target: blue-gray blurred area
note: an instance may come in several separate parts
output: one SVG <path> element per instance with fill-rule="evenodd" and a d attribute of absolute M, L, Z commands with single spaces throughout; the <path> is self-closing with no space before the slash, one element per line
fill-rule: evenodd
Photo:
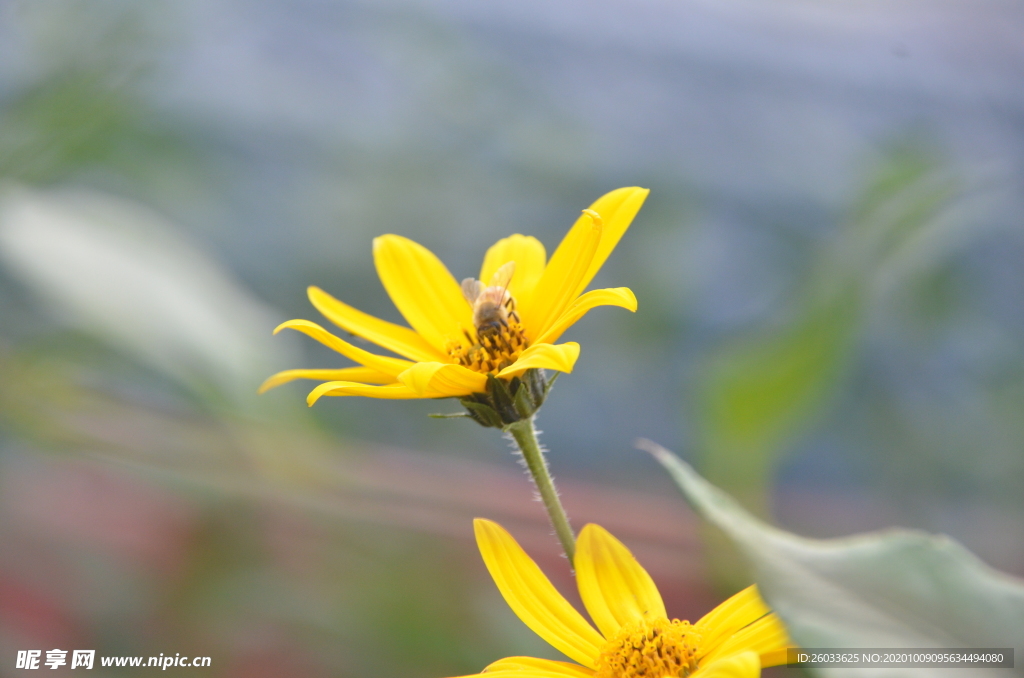
<path fill-rule="evenodd" d="M 0 3 L 0 572 L 0 675 L 7 675 L 19 649 L 96 649 L 99 655 L 209 654 L 207 675 L 442 676 L 472 673 L 502 655 L 552 653 L 506 609 L 474 552 L 470 519 L 477 514 L 506 523 L 570 596 L 573 582 L 504 440 L 466 420 L 430 420 L 428 413 L 458 411 L 456 401 L 399 402 L 331 397 L 305 409 L 306 382 L 254 395 L 262 379 L 280 368 L 345 366 L 346 360 L 304 337 L 269 333 L 288 317 L 324 322 L 305 299 L 314 284 L 358 308 L 400 322 L 372 267 L 372 238 L 394 232 L 425 244 L 460 278 L 477 274 L 486 247 L 512 233 L 536 234 L 551 252 L 583 207 L 620 185 L 650 187 L 651 197 L 594 284 L 634 289 L 640 310 L 596 309 L 565 335 L 583 346 L 574 374 L 561 377 L 538 421 L 575 524 L 598 521 L 623 538 L 662 585 L 672 614 L 693 619 L 726 587 L 700 545 L 700 528 L 664 473 L 632 444 L 641 435 L 675 450 L 754 509 L 797 533 L 829 537 L 896 524 L 951 534 L 996 568 L 1024 574 L 1024 6 L 1011 1 L 919 0 L 897 4 L 863 1 L 432 2 L 8 0 Z"/>

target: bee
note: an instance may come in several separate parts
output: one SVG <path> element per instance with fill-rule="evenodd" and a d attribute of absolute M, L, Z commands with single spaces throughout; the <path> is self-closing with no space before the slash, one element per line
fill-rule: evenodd
<path fill-rule="evenodd" d="M 473 308 L 473 322 L 479 337 L 490 335 L 499 335 L 508 327 L 510 317 L 515 323 L 519 321 L 513 296 L 507 290 L 515 269 L 515 262 L 508 262 L 500 267 L 493 275 L 489 285 L 485 287 L 482 281 L 471 278 L 464 279 L 461 284 L 462 294 Z"/>

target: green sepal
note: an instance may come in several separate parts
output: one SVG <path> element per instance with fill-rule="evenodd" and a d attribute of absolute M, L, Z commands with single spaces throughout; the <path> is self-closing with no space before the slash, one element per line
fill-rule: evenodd
<path fill-rule="evenodd" d="M 487 391 L 482 393 L 474 393 L 459 400 L 468 412 L 461 415 L 471 418 L 482 426 L 504 429 L 510 425 L 532 418 L 544 401 L 558 373 L 549 380 L 543 370 L 531 369 L 508 381 L 487 374 Z M 453 418 L 460 415 L 429 415 L 436 418 Z"/>
<path fill-rule="evenodd" d="M 521 381 L 516 389 L 513 402 L 516 411 L 520 416 L 521 419 L 526 419 L 532 416 L 535 412 L 538 406 L 533 398 L 532 391 L 528 383 Z"/>
<path fill-rule="evenodd" d="M 543 373 L 539 375 L 539 379 L 542 384 L 542 395 L 540 399 L 541 404 L 544 401 L 550 392 L 555 382 L 562 373 L 556 371 L 550 379 L 545 384 L 543 381 Z M 542 371 L 538 370 L 539 373 Z"/>
<path fill-rule="evenodd" d="M 529 390 L 529 395 L 536 411 L 544 401 L 546 396 L 545 377 L 544 371 L 539 369 L 533 369 L 524 373 L 522 377 L 524 384 Z"/>
<path fill-rule="evenodd" d="M 460 403 L 467 409 L 467 415 L 482 426 L 488 427 L 503 428 L 503 423 L 501 418 L 494 409 L 485 404 L 477 402 L 469 398 L 463 398 Z"/>
<path fill-rule="evenodd" d="M 522 419 L 516 411 L 512 393 L 510 389 L 513 384 L 518 385 L 518 378 L 513 378 L 513 383 L 508 383 L 488 373 L 487 377 L 488 385 L 488 394 L 491 398 L 495 410 L 499 415 L 504 424 L 509 424 Z"/>

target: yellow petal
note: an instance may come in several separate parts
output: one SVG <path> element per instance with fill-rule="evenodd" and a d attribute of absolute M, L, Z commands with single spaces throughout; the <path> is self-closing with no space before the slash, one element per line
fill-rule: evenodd
<path fill-rule="evenodd" d="M 258 391 L 261 394 L 277 386 L 299 379 L 309 379 L 335 381 L 346 381 L 376 384 L 386 384 L 395 382 L 395 377 L 384 374 L 372 368 L 364 367 L 352 367 L 339 369 L 295 369 L 278 372 L 263 382 Z"/>
<path fill-rule="evenodd" d="M 578 536 L 575 563 L 580 594 L 587 611 L 605 637 L 612 637 L 625 623 L 646 618 L 667 618 L 667 613 L 661 597 L 652 579 L 623 544 L 602 527 L 594 524 L 587 524 Z"/>
<path fill-rule="evenodd" d="M 624 187 L 606 194 L 593 203 L 589 209 L 599 214 L 604 222 L 604 227 L 599 247 L 592 260 L 591 265 L 576 291 L 577 295 L 583 291 L 600 269 L 634 219 L 649 193 L 649 189 L 634 187 Z M 583 227 L 579 219 L 573 229 Z M 552 259 L 559 255 L 557 249 Z"/>
<path fill-rule="evenodd" d="M 711 661 L 749 650 L 764 656 L 768 659 L 774 659 L 779 655 L 778 651 L 790 647 L 792 643 L 782 623 L 775 614 L 769 614 L 740 630 L 725 640 L 710 652 L 705 655 L 704 659 Z"/>
<path fill-rule="evenodd" d="M 523 319 L 530 338 L 539 337 L 553 324 L 565 309 L 586 287 L 596 274 L 629 226 L 648 195 L 649 190 L 636 187 L 626 187 L 611 192 L 601 197 L 579 218 L 553 254 L 538 286 L 528 314 Z M 597 212 L 603 224 L 598 244 L 592 255 L 586 252 L 586 233 L 592 229 L 593 219 L 588 215 L 588 211 Z M 575 276 L 569 276 L 564 272 L 581 257 L 586 259 L 585 271 Z M 554 298 L 560 291 L 563 284 L 572 286 L 563 292 L 565 298 Z"/>
<path fill-rule="evenodd" d="M 596 307 L 606 305 L 618 306 L 634 312 L 638 309 L 636 297 L 628 287 L 593 290 L 586 293 L 576 299 L 572 304 L 536 341 L 540 343 L 552 343 L 558 339 L 564 331 L 574 324 L 590 310 Z"/>
<path fill-rule="evenodd" d="M 484 670 L 484 674 L 502 673 L 502 678 L 507 678 L 505 672 L 512 671 L 535 671 L 540 672 L 544 675 L 560 678 L 591 678 L 594 672 L 576 664 L 537 658 L 518 656 L 499 660 L 491 664 Z"/>
<path fill-rule="evenodd" d="M 566 673 L 548 668 L 532 667 L 509 667 L 493 670 L 489 668 L 482 673 L 458 677 L 462 678 L 590 678 L 594 675 L 592 670 L 585 673 Z M 569 664 L 560 662 L 551 662 L 564 664 L 569 666 Z"/>
<path fill-rule="evenodd" d="M 432 394 L 424 395 L 403 384 L 394 384 L 379 386 L 342 381 L 334 381 L 321 384 L 312 390 L 307 397 L 307 403 L 310 407 L 320 398 L 324 396 L 361 396 L 382 399 L 415 399 L 439 397 L 444 396 Z"/>
<path fill-rule="evenodd" d="M 760 663 L 763 668 L 777 666 L 788 663 L 788 651 L 796 645 L 788 645 L 785 647 L 760 653 Z"/>
<path fill-rule="evenodd" d="M 587 271 L 600 243 L 603 225 L 600 219 L 593 219 L 591 215 L 585 213 L 581 218 L 584 227 L 572 229 L 549 262 L 537 284 L 528 306 L 521 309 L 519 314 L 522 320 L 526 334 L 531 340 L 544 334 L 547 329 L 576 298 L 580 283 Z"/>
<path fill-rule="evenodd" d="M 351 307 L 315 286 L 310 286 L 308 290 L 308 297 L 313 306 L 334 324 L 345 330 L 370 341 L 386 349 L 416 361 L 431 361 L 444 356 L 421 336 L 411 329 L 382 320 Z"/>
<path fill-rule="evenodd" d="M 439 393 L 445 396 L 461 396 L 476 392 L 485 392 L 487 384 L 487 379 L 485 375 L 472 371 L 461 365 L 449 363 L 429 362 L 421 362 L 414 365 L 397 376 L 399 380 L 421 394 L 432 393 Z"/>
<path fill-rule="evenodd" d="M 695 624 L 702 632 L 702 645 L 706 651 L 712 651 L 719 643 L 739 630 L 770 613 L 770 609 L 760 596 L 756 585 L 752 585 L 735 594 L 708 613 Z"/>
<path fill-rule="evenodd" d="M 385 375 L 396 376 L 410 367 L 413 363 L 407 360 L 373 354 L 354 346 L 330 333 L 315 323 L 305 320 L 297 319 L 284 322 L 274 330 L 274 334 L 286 328 L 297 330 L 315 339 L 321 343 L 349 358 L 367 367 L 372 368 Z"/>
<path fill-rule="evenodd" d="M 526 625 L 557 649 L 591 670 L 604 642 L 600 634 L 562 597 L 536 564 L 522 549 L 507 531 L 495 522 L 476 518 L 474 525 L 478 546 L 486 566 L 507 603 Z"/>
<path fill-rule="evenodd" d="M 560 345 L 542 344 L 536 344 L 525 349 L 516 362 L 497 373 L 497 377 L 508 378 L 521 374 L 527 370 L 536 368 L 556 370 L 570 374 L 579 355 L 580 349 L 579 344 L 574 342 L 568 342 Z"/>
<path fill-rule="evenodd" d="M 755 652 L 741 652 L 721 659 L 702 666 L 692 674 L 690 678 L 759 678 L 761 666 L 758 656 Z"/>
<path fill-rule="evenodd" d="M 534 237 L 516 234 L 500 240 L 486 252 L 479 279 L 486 284 L 500 267 L 511 260 L 516 264 L 515 272 L 508 288 L 510 293 L 514 296 L 520 309 L 529 305 L 529 299 L 544 270 L 546 259 L 546 253 L 543 244 Z"/>
<path fill-rule="evenodd" d="M 441 261 L 426 248 L 408 239 L 395 235 L 385 235 L 374 239 L 373 249 L 375 263 L 380 279 L 395 305 L 412 327 L 430 344 L 445 355 L 447 339 L 461 336 L 463 329 L 472 327 L 472 310 L 463 297 L 460 286 Z"/>

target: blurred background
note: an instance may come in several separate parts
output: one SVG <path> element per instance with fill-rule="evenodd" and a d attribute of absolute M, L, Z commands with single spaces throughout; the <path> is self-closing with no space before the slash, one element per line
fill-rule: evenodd
<path fill-rule="evenodd" d="M 305 408 L 306 381 L 255 396 L 260 381 L 280 368 L 345 366 L 346 360 L 301 336 L 269 335 L 276 323 L 294 317 L 324 322 L 305 298 L 312 283 L 364 311 L 400 322 L 372 268 L 371 238 L 391 231 L 436 251 L 457 278 L 476 275 L 486 247 L 512 232 L 537 235 L 551 252 L 580 210 L 609 189 L 648 186 L 652 195 L 594 285 L 631 287 L 640 310 L 599 309 L 567 333 L 584 347 L 575 372 L 560 379 L 538 422 L 575 525 L 599 521 L 627 542 L 661 585 L 673 614 L 693 620 L 742 582 L 729 555 L 704 531 L 660 467 L 632 445 L 642 435 L 673 449 L 765 517 L 800 534 L 827 538 L 896 524 L 948 533 L 998 569 L 1024 575 L 1024 9 L 1018 2 L 734 0 L 479 3 L 460 0 L 130 2 L 126 0 L 0 1 L 0 675 L 12 674 L 17 649 L 96 649 L 98 655 L 208 655 L 207 676 L 446 676 L 472 672 L 513 653 L 558 656 L 514 618 L 489 580 L 472 542 L 470 518 L 484 515 L 508 526 L 571 598 L 573 582 L 527 481 L 497 431 L 426 415 L 459 410 L 455 401 L 393 402 L 334 397 Z"/>

